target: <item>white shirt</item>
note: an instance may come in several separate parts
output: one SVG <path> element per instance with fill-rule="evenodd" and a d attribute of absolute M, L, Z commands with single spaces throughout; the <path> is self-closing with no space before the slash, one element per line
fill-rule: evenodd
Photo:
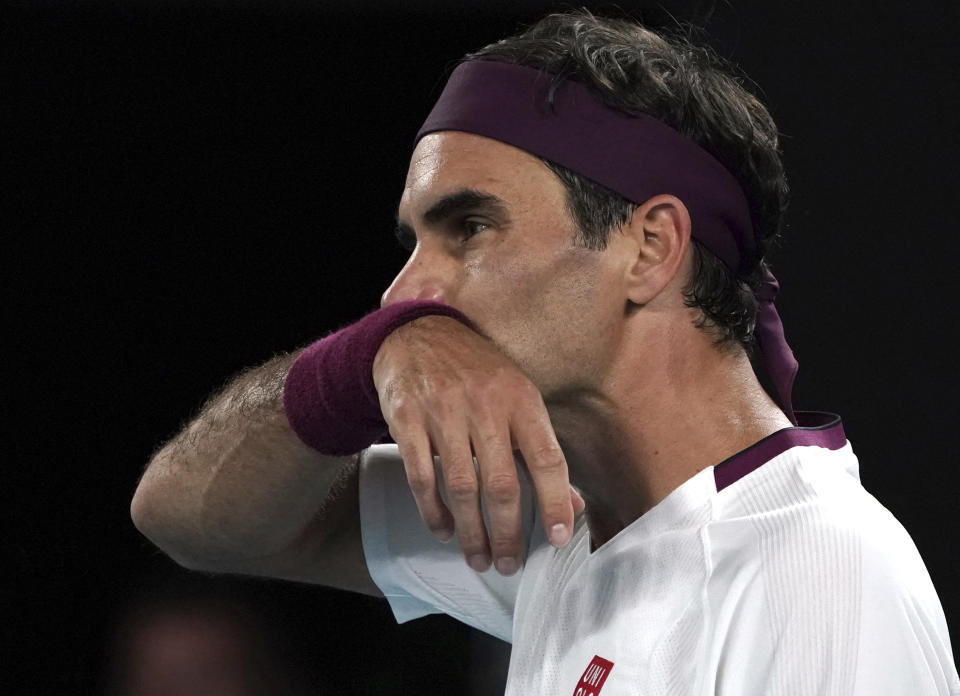
<path fill-rule="evenodd" d="M 577 517 L 572 542 L 558 550 L 547 542 L 528 477 L 522 471 L 526 561 L 520 573 L 505 579 L 493 569 L 480 575 L 468 567 L 455 540 L 443 545 L 428 531 L 419 516 L 395 445 L 379 445 L 368 449 L 361 462 L 360 501 L 363 547 L 372 578 L 387 598 L 399 623 L 440 611 L 513 644 L 506 691 L 508 695 L 614 696 L 707 695 L 960 695 L 960 687 L 942 606 L 914 543 L 899 522 L 860 485 L 857 460 L 837 418 L 810 413 L 811 427 L 784 429 L 717 466 L 702 470 L 593 553 L 584 516 Z"/>

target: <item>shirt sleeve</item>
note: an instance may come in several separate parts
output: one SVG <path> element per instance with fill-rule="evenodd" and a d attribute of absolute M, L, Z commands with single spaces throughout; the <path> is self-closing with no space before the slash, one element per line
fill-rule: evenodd
<path fill-rule="evenodd" d="M 887 512 L 886 519 L 875 522 L 883 530 L 882 539 L 865 539 L 863 545 L 861 618 L 855 696 L 882 694 L 897 696 L 924 694 L 943 696 L 960 696 L 960 686 L 944 612 L 927 569 L 907 531 Z"/>
<path fill-rule="evenodd" d="M 441 542 L 431 533 L 422 520 L 407 481 L 403 463 L 396 445 L 374 445 L 363 453 L 360 463 L 360 512 L 363 550 L 371 577 L 387 599 L 399 624 L 430 614 L 445 613 L 473 627 L 511 643 L 514 607 L 524 568 L 512 576 L 504 578 L 493 568 L 484 573 L 477 573 L 467 566 L 456 538 L 446 543 Z M 521 484 L 524 538 L 529 541 L 534 521 L 534 496 L 528 478 L 517 468 Z M 442 484 L 442 474 L 437 463 L 438 477 Z M 441 484 L 441 497 L 447 500 Z"/>

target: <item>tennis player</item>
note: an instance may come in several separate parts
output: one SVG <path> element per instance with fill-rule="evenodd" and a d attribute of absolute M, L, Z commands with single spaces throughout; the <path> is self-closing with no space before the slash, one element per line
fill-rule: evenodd
<path fill-rule="evenodd" d="M 837 415 L 794 411 L 790 392 L 797 368 L 774 303 L 778 286 L 765 257 L 780 230 L 787 194 L 775 123 L 730 67 L 704 47 L 633 24 L 580 12 L 548 16 L 524 32 L 471 54 L 455 69 L 417 136 L 397 214 L 398 236 L 413 252 L 374 312 L 307 347 L 243 373 L 207 403 L 197 418 L 152 458 L 132 502 L 133 521 L 158 546 L 187 568 L 288 578 L 384 596 L 400 623 L 440 611 L 512 643 L 507 694 L 591 696 L 692 694 L 959 695 L 960 689 L 944 613 L 923 561 L 905 528 L 860 484 L 857 459 Z"/>

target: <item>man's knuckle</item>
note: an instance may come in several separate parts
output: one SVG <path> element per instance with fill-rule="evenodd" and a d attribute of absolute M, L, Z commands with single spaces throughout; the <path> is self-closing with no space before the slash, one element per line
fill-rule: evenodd
<path fill-rule="evenodd" d="M 486 535 L 475 530 L 461 532 L 458 536 L 458 540 L 462 551 L 466 557 L 479 553 L 486 553 L 488 542 Z"/>
<path fill-rule="evenodd" d="M 507 503 L 512 502 L 519 498 L 519 485 L 517 477 L 512 473 L 505 473 L 494 474 L 488 477 L 484 482 L 484 492 L 485 498 L 495 503 Z"/>
<path fill-rule="evenodd" d="M 464 386 L 461 380 L 442 377 L 438 377 L 430 380 L 425 386 L 425 397 L 432 405 L 445 404 L 457 399 L 463 396 L 465 392 Z"/>
<path fill-rule="evenodd" d="M 408 484 L 411 490 L 418 496 L 428 494 L 433 488 L 435 483 L 434 476 L 430 473 L 417 470 L 407 470 L 407 476 Z"/>
<path fill-rule="evenodd" d="M 521 537 L 517 534 L 506 532 L 498 532 L 494 531 L 490 533 L 489 539 L 491 547 L 497 551 L 499 555 L 518 555 L 521 547 Z"/>
<path fill-rule="evenodd" d="M 543 405 L 543 401 L 541 393 L 535 384 L 524 376 L 515 384 L 514 388 L 516 392 L 523 401 L 525 406 L 539 407 Z"/>
<path fill-rule="evenodd" d="M 487 375 L 482 379 L 478 379 L 477 383 L 471 393 L 472 396 L 476 394 L 476 402 L 482 404 L 491 404 L 500 402 L 504 394 L 504 385 L 501 377 L 495 373 L 492 375 Z"/>
<path fill-rule="evenodd" d="M 535 449 L 527 459 L 528 466 L 533 472 L 540 473 L 551 473 L 563 469 L 565 465 L 565 460 L 562 451 L 558 445 L 549 444 L 540 446 Z"/>
<path fill-rule="evenodd" d="M 462 418 L 453 404 L 449 402 L 438 402 L 429 406 L 429 416 L 436 431 L 442 437 L 447 437 L 447 433 L 453 433 L 458 431 L 461 424 Z"/>
<path fill-rule="evenodd" d="M 468 417 L 469 422 L 473 430 L 477 433 L 478 437 L 486 439 L 496 434 L 495 424 L 496 420 L 495 415 L 500 407 L 502 396 L 496 396 L 490 395 L 486 397 L 481 394 L 475 397 L 472 396 Z"/>
<path fill-rule="evenodd" d="M 394 399 L 390 407 L 390 411 L 391 421 L 398 425 L 403 426 L 409 423 L 413 420 L 414 408 L 408 398 L 403 396 L 399 396 Z"/>
<path fill-rule="evenodd" d="M 461 502 L 472 500 L 477 497 L 478 487 L 475 477 L 464 474 L 448 476 L 446 483 L 447 492 L 454 501 Z"/>

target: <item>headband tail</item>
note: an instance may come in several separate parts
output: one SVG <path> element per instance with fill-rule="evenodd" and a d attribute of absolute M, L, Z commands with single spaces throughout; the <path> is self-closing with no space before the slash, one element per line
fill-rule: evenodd
<path fill-rule="evenodd" d="M 794 413 L 792 401 L 792 391 L 799 365 L 785 337 L 783 326 L 775 305 L 775 300 L 780 287 L 774 275 L 767 271 L 762 287 L 757 294 L 759 305 L 757 315 L 755 334 L 758 349 L 780 400 L 780 404 L 785 414 L 793 424 L 797 426 L 797 419 Z"/>

